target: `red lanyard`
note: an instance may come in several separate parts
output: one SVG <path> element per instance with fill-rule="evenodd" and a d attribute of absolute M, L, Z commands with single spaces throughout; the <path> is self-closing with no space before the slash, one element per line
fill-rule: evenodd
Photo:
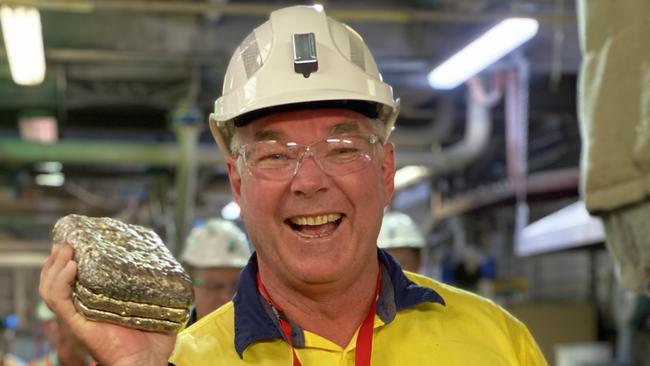
<path fill-rule="evenodd" d="M 370 308 L 358 332 L 356 344 L 355 359 L 355 366 L 370 366 L 371 355 L 372 351 L 372 340 L 373 334 L 374 316 L 376 312 L 376 303 L 380 288 L 381 278 L 381 272 L 379 272 L 377 282 L 375 296 Z M 302 366 L 293 347 L 293 343 L 291 333 L 291 326 L 285 317 L 281 314 L 282 310 L 271 298 L 262 282 L 258 271 L 257 278 L 258 289 L 262 295 L 270 304 L 274 308 L 278 315 L 278 320 L 281 330 L 287 341 L 292 348 L 293 360 L 293 366 Z"/>

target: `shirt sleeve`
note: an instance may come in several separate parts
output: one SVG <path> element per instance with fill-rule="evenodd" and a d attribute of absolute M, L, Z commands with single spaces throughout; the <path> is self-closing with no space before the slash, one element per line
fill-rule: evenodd
<path fill-rule="evenodd" d="M 548 366 L 548 364 L 538 345 L 525 324 L 515 319 L 518 328 L 513 336 L 517 338 L 512 341 L 517 345 L 517 357 L 519 360 L 521 366 Z"/>

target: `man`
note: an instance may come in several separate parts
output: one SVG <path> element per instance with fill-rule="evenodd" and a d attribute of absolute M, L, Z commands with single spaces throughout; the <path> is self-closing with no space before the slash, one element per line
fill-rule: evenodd
<path fill-rule="evenodd" d="M 391 255 L 400 265 L 403 270 L 417 273 L 420 269 L 422 265 L 421 258 L 421 252 L 426 243 L 425 239 L 420 230 L 410 216 L 400 212 L 393 211 L 385 213 L 383 219 L 382 224 L 377 243 L 379 248 L 383 249 Z"/>
<path fill-rule="evenodd" d="M 190 318 L 187 327 L 206 315 L 229 301 L 235 293 L 241 269 L 246 265 L 250 256 L 250 250 L 244 233 L 232 222 L 216 218 L 214 218 L 193 229 L 187 239 L 185 248 L 180 259 L 185 263 L 192 279 L 195 297 L 195 305 L 191 312 Z"/>
<path fill-rule="evenodd" d="M 171 360 L 175 365 L 371 365 L 417 365 L 434 364 L 457 365 L 546 365 L 526 327 L 491 302 L 414 274 L 406 277 L 397 263 L 376 245 L 384 207 L 391 201 L 395 166 L 393 145 L 386 142 L 399 110 L 389 85 L 383 83 L 371 54 L 358 34 L 314 7 L 297 6 L 274 11 L 269 20 L 249 35 L 235 52 L 224 80 L 224 95 L 217 100 L 211 120 L 212 131 L 227 160 L 231 188 L 256 252 L 242 273 L 235 299 L 207 316 L 179 335 Z M 70 288 L 76 269 L 69 246 L 57 244 L 43 269 L 40 290 L 56 312 L 69 321 L 103 365 L 163 365 L 173 349 L 173 336 L 138 331 L 87 321 L 75 312 L 70 300 Z"/>

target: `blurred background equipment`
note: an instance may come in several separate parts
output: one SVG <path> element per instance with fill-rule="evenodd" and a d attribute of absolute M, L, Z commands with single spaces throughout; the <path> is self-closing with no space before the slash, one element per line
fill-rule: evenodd
<path fill-rule="evenodd" d="M 592 213 L 602 217 L 607 235 L 607 246 L 614 260 L 617 275 L 626 289 L 650 296 L 650 227 L 647 221 L 650 214 L 650 133 L 650 73 L 647 69 L 650 58 L 650 50 L 645 46 L 650 28 L 647 15 L 650 10 L 650 3 L 642 0 L 629 1 L 622 8 L 602 0 L 590 1 L 580 0 L 578 4 L 579 12 L 579 35 L 584 56 L 581 67 L 582 78 L 579 86 L 580 114 L 580 124 L 583 134 L 583 150 L 581 186 L 586 208 Z M 610 122 L 614 119 L 618 121 L 615 128 Z"/>
<path fill-rule="evenodd" d="M 618 281 L 613 296 L 613 315 L 616 326 L 615 360 L 621 365 L 645 365 L 650 363 L 650 355 L 647 351 L 650 328 L 648 303 L 650 294 L 650 208 L 650 136 L 650 72 L 648 68 L 650 49 L 645 47 L 650 26 L 648 19 L 650 3 L 643 0 L 634 0 L 618 6 L 603 0 L 578 0 L 578 30 L 583 57 L 578 92 L 580 125 L 582 134 L 581 185 L 582 198 L 588 211 L 602 218 L 606 235 L 606 245 L 613 262 L 614 272 Z M 617 121 L 616 126 L 611 125 L 613 120 Z"/>

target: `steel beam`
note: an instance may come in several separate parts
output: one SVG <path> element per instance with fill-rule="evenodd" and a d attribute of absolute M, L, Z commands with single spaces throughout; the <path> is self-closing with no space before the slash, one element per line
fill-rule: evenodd
<path fill-rule="evenodd" d="M 63 163 L 112 165 L 133 165 L 140 164 L 154 166 L 166 166 L 175 167 L 182 155 L 177 144 L 169 143 L 109 141 L 78 140 L 62 141 L 52 144 L 31 143 L 18 139 L 0 139 L 0 163 L 31 163 L 45 161 L 58 161 Z M 198 145 L 196 149 L 196 160 L 199 165 L 209 166 L 224 164 L 225 160 L 216 145 L 204 146 Z"/>
<path fill-rule="evenodd" d="M 31 6 L 47 11 L 74 12 L 116 11 L 158 13 L 189 14 L 220 14 L 263 17 L 267 17 L 270 12 L 284 6 L 264 3 L 224 3 L 150 0 L 145 1 L 139 0 L 124 1 L 120 0 L 102 0 L 98 1 L 82 0 L 0 0 L 0 4 Z M 327 14 L 337 19 L 345 21 L 397 23 L 428 22 L 475 22 L 498 21 L 508 17 L 521 16 L 533 17 L 542 22 L 568 22 L 575 23 L 576 19 L 575 12 L 567 11 L 554 12 L 550 11 L 515 12 L 511 11 L 470 13 L 457 11 L 432 10 L 404 7 L 383 8 L 371 7 L 349 7 L 327 6 Z"/>

